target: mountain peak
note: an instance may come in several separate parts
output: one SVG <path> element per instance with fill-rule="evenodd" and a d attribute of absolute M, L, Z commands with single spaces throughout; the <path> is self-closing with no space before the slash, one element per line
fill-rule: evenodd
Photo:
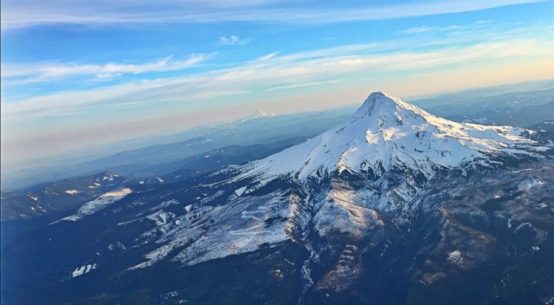
<path fill-rule="evenodd" d="M 268 179 L 282 175 L 289 175 L 304 179 L 310 177 L 321 178 L 335 171 L 341 172 L 345 170 L 356 173 L 364 173 L 371 172 L 378 175 L 394 168 L 420 173 L 430 179 L 439 168 L 465 167 L 475 162 L 486 166 L 495 163 L 498 156 L 504 155 L 517 156 L 534 156 L 536 152 L 549 149 L 528 138 L 529 131 L 519 128 L 504 126 L 488 126 L 473 124 L 459 123 L 435 116 L 418 107 L 381 92 L 373 92 L 348 121 L 335 127 L 320 135 L 305 142 L 246 166 L 246 175 L 253 175 Z"/>
<path fill-rule="evenodd" d="M 268 118 L 276 116 L 277 115 L 273 113 L 265 110 L 258 109 L 256 111 L 240 120 L 240 122 L 244 122 L 252 120 Z"/>
<path fill-rule="evenodd" d="M 252 115 L 259 117 L 270 117 L 275 116 L 275 114 L 271 112 L 264 110 L 259 109 Z"/>
<path fill-rule="evenodd" d="M 370 116 L 375 113 L 386 112 L 390 112 L 394 111 L 399 107 L 405 108 L 406 103 L 399 99 L 391 96 L 381 91 L 375 91 L 377 92 L 372 92 L 354 114 L 354 117 Z"/>
<path fill-rule="evenodd" d="M 386 93 L 382 91 L 376 91 L 371 93 L 370 93 L 367 99 L 365 100 L 364 105 L 366 104 L 383 103 L 397 103 L 397 99 L 394 97 L 390 96 Z"/>

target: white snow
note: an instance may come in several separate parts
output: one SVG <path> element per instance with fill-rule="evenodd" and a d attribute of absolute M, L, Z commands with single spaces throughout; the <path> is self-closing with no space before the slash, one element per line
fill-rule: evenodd
<path fill-rule="evenodd" d="M 102 177 L 102 181 L 114 181 L 114 178 L 116 178 L 120 176 L 116 173 L 111 173 L 107 175 Z M 97 180 L 98 182 L 98 179 Z"/>
<path fill-rule="evenodd" d="M 317 211 L 312 220 L 314 228 L 320 236 L 325 236 L 331 233 L 350 233 L 352 236 L 359 237 L 370 228 L 380 227 L 384 225 L 377 212 L 370 208 L 364 207 L 366 201 L 375 201 L 368 198 L 366 193 L 346 188 L 340 185 L 333 185 L 329 191 L 327 198 L 317 204 L 320 208 Z"/>
<path fill-rule="evenodd" d="M 61 219 L 67 221 L 76 221 L 80 220 L 85 217 L 93 214 L 120 200 L 133 192 L 130 188 L 123 188 L 121 189 L 105 193 L 97 198 L 84 204 L 84 205 L 74 214 Z"/>
<path fill-rule="evenodd" d="M 260 117 L 271 117 L 275 116 L 275 114 L 271 112 L 264 110 L 259 109 L 259 110 L 256 111 L 256 114 Z"/>
<path fill-rule="evenodd" d="M 177 227 L 174 222 L 163 225 L 156 230 L 144 233 L 144 238 L 150 238 L 162 229 L 163 233 L 157 243 L 161 244 L 159 248 L 152 251 L 145 256 L 146 261 L 130 268 L 131 270 L 147 267 L 165 258 L 174 250 L 187 246 L 172 259 L 188 265 L 192 265 L 214 259 L 242 253 L 254 251 L 264 244 L 270 245 L 285 241 L 290 238 L 287 234 L 287 226 L 285 222 L 277 221 L 273 223 L 267 223 L 268 219 L 276 217 L 285 217 L 289 214 L 288 197 L 283 193 L 277 192 L 266 196 L 258 197 L 247 197 L 238 199 L 227 205 L 213 208 L 203 207 L 201 211 L 195 210 L 195 213 L 179 216 L 180 223 Z M 215 224 L 206 227 L 195 225 L 199 223 L 204 223 L 210 220 Z"/>
<path fill-rule="evenodd" d="M 410 168 L 431 177 L 437 168 L 445 167 L 450 168 L 464 165 L 477 160 L 486 165 L 492 156 L 501 154 L 518 155 L 531 155 L 535 152 L 549 150 L 524 136 L 525 129 L 503 126 L 486 126 L 475 124 L 453 122 L 433 115 L 413 105 L 379 92 L 371 94 L 365 102 L 348 121 L 312 139 L 261 160 L 246 165 L 242 177 L 258 176 L 261 181 L 267 181 L 282 175 L 289 175 L 304 179 L 311 177 L 321 177 L 336 170 L 341 171 L 363 172 L 369 170 L 380 172 L 382 168 L 386 171 L 398 166 Z"/>
<path fill-rule="evenodd" d="M 174 218 L 175 214 L 171 212 L 166 212 L 162 210 L 155 213 L 151 214 L 147 216 L 147 219 L 154 221 L 156 225 L 161 226 L 167 224 L 169 220 Z"/>
<path fill-rule="evenodd" d="M 71 273 L 71 277 L 74 278 L 81 276 L 88 273 L 97 268 L 97 264 L 95 263 L 93 264 L 89 264 L 76 267 Z"/>
<path fill-rule="evenodd" d="M 244 193 L 247 188 L 245 185 L 244 187 L 242 187 L 234 191 L 234 193 L 235 193 L 237 197 L 239 197 Z"/>
<path fill-rule="evenodd" d="M 544 183 L 544 182 L 535 178 L 531 178 L 523 181 L 518 184 L 518 190 L 523 191 L 529 191 L 531 188 L 543 185 Z"/>
<path fill-rule="evenodd" d="M 241 120 L 239 121 L 242 123 L 252 120 L 262 118 L 274 117 L 275 115 L 275 114 L 266 110 L 262 110 L 260 109 L 249 115 L 247 116 Z"/>
<path fill-rule="evenodd" d="M 80 191 L 73 189 L 69 189 L 71 190 L 65 190 L 65 193 L 69 195 L 75 195 L 81 192 L 78 192 Z"/>
<path fill-rule="evenodd" d="M 160 210 L 164 208 L 166 208 L 173 205 L 179 205 L 180 203 L 178 200 L 174 199 L 170 199 L 162 202 L 158 205 L 150 209 L 152 211 L 156 211 Z"/>
<path fill-rule="evenodd" d="M 96 182 L 94 183 L 93 184 L 88 186 L 89 189 L 95 189 L 101 186 L 101 184 Z"/>
<path fill-rule="evenodd" d="M 463 263 L 463 259 L 461 251 L 457 250 L 454 250 L 448 254 L 447 260 L 451 263 L 458 265 L 462 265 Z"/>

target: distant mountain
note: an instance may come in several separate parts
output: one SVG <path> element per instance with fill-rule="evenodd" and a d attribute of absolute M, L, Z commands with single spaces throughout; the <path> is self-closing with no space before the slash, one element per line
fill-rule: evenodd
<path fill-rule="evenodd" d="M 311 139 L 256 161 L 227 167 L 189 179 L 180 180 L 177 173 L 119 187 L 101 195 L 55 221 L 30 231 L 3 249 L 2 270 L 9 283 L 2 282 L 3 304 L 426 304 L 548 304 L 554 296 L 554 157 L 552 143 L 523 128 L 459 123 L 438 117 L 410 104 L 382 93 L 373 93 L 355 113 L 338 125 Z"/>
<path fill-rule="evenodd" d="M 163 176 L 166 181 L 181 181 L 193 178 L 222 168 L 231 165 L 241 165 L 247 162 L 263 158 L 289 147 L 307 140 L 303 137 L 301 138 L 291 138 L 265 144 L 252 145 L 246 146 L 236 145 L 228 146 L 210 151 L 179 161 L 165 165 L 167 169 L 163 172 L 171 172 Z"/>
<path fill-rule="evenodd" d="M 230 139 L 197 138 L 182 142 L 153 146 L 131 151 L 126 151 L 104 158 L 92 161 L 76 166 L 85 170 L 89 168 L 108 168 L 119 172 L 125 175 L 140 178 L 161 175 L 166 175 L 178 170 L 195 167 L 202 171 L 197 173 L 205 173 L 226 165 L 239 164 L 269 155 L 269 154 L 295 144 L 307 138 L 302 136 L 303 132 L 299 132 L 300 136 L 287 135 L 270 139 L 260 140 L 260 144 L 248 144 L 255 141 L 245 139 L 236 143 L 242 142 L 249 145 L 234 144 L 222 146 L 222 144 L 236 142 Z M 205 162 L 198 162 L 203 158 Z M 252 160 L 251 154 L 256 157 Z"/>
<path fill-rule="evenodd" d="M 114 172 L 103 172 L 98 174 L 71 179 L 67 179 L 55 182 L 40 185 L 15 192 L 2 192 L 2 198 L 1 202 L 2 212 L 1 217 L 2 221 L 17 219 L 27 219 L 45 215 L 62 213 L 65 211 L 78 208 L 81 204 L 89 200 L 93 199 L 106 192 L 114 189 L 130 181 Z"/>
<path fill-rule="evenodd" d="M 531 127 L 535 130 L 540 131 L 538 132 L 554 133 L 554 120 L 548 120 L 541 122 Z"/>
<path fill-rule="evenodd" d="M 38 185 L 14 192 L 6 192 L 2 191 L 0 204 L 1 210 L 2 236 L 2 248 L 26 233 L 49 223 L 69 213 L 77 211 L 84 204 L 112 191 L 119 189 L 124 185 L 133 184 L 132 180 L 123 177 L 117 173 L 108 171 L 92 175 L 52 182 Z"/>
<path fill-rule="evenodd" d="M 237 121 L 219 125 L 194 128 L 186 131 L 162 136 L 131 139 L 103 147 L 91 147 L 79 153 L 66 156 L 55 161 L 43 162 L 46 166 L 28 168 L 16 171 L 3 172 L 2 188 L 12 190 L 55 180 L 92 174 L 105 170 L 113 170 L 130 177 L 145 178 L 151 176 L 165 175 L 179 169 L 171 166 L 187 161 L 186 159 L 205 152 L 229 146 L 273 145 L 278 142 L 289 141 L 290 145 L 296 144 L 297 138 L 311 138 L 345 120 L 354 109 L 350 106 L 327 111 L 281 115 L 277 115 L 261 110 Z M 419 99 L 415 103 L 433 114 L 457 121 L 496 125 L 507 125 L 532 128 L 536 124 L 549 120 L 554 120 L 554 81 L 544 81 L 494 87 L 447 94 Z"/>
<path fill-rule="evenodd" d="M 547 141 L 554 142 L 554 119 L 550 120 L 546 120 L 534 125 L 530 126 L 531 129 L 537 131 L 537 135 L 536 136 L 544 141 Z"/>
<path fill-rule="evenodd" d="M 519 126 L 531 127 L 540 122 L 554 119 L 554 90 L 552 93 L 552 101 L 546 104 L 534 105 L 519 107 L 491 107 L 486 110 L 472 114 L 454 115 L 449 116 L 449 118 L 461 121 L 478 123 L 483 124 L 504 125 L 509 124 Z"/>
<path fill-rule="evenodd" d="M 461 93 L 425 99 L 417 101 L 417 104 L 423 107 L 430 112 L 440 116 L 446 117 L 452 120 L 497 125 L 509 125 L 523 127 L 530 127 L 545 120 L 554 120 L 554 88 L 532 91 L 512 92 L 493 95 L 479 95 L 475 96 L 471 94 L 465 95 Z"/>
<path fill-rule="evenodd" d="M 150 165 L 147 160 L 142 168 L 146 169 L 154 166 L 163 167 L 151 174 L 145 171 L 143 175 L 148 176 L 143 179 L 132 179 L 126 178 L 115 172 L 104 172 L 94 175 L 65 179 L 49 183 L 40 184 L 17 191 L 2 192 L 2 221 L 13 220 L 29 219 L 46 215 L 57 214 L 77 209 L 88 200 L 93 199 L 106 192 L 113 190 L 122 185 L 134 182 L 148 185 L 188 180 L 230 165 L 238 165 L 262 158 L 305 140 L 293 138 L 267 145 L 229 146 L 204 152 L 177 162 L 160 165 L 156 163 Z M 168 174 L 156 176 L 156 172 L 168 172 Z M 117 168 L 125 170 L 124 166 Z"/>
<path fill-rule="evenodd" d="M 99 158 L 76 162 L 60 160 L 42 168 L 32 168 L 13 172 L 3 173 L 2 188 L 11 190 L 60 179 L 90 175 L 103 170 L 111 170 L 116 171 L 126 176 L 140 178 L 168 174 L 179 169 L 179 163 L 187 163 L 187 159 L 197 155 L 230 146 L 246 146 L 259 145 L 280 147 L 285 143 L 292 145 L 298 143 L 298 139 L 306 139 L 314 136 L 343 120 L 348 116 L 348 108 L 331 111 L 275 116 L 263 112 L 238 121 L 220 125 L 194 129 L 184 132 L 152 139 L 150 145 L 143 145 L 144 147 L 125 150 Z M 123 146 L 133 147 L 140 145 L 131 141 Z"/>
<path fill-rule="evenodd" d="M 257 110 L 257 111 L 240 120 L 242 122 L 246 122 L 244 121 L 250 120 L 262 118 L 272 117 L 277 116 L 273 113 L 268 111 L 262 110 Z"/>
<path fill-rule="evenodd" d="M 527 82 L 515 84 L 510 84 L 466 90 L 418 98 L 412 102 L 417 105 L 426 109 L 442 106 L 457 105 L 466 105 L 470 104 L 478 107 L 477 111 L 480 111 L 479 107 L 500 106 L 520 106 L 535 104 L 541 104 L 548 103 L 544 99 L 552 96 L 551 93 L 554 88 L 554 80 Z M 467 109 L 469 112 L 473 109 Z"/>

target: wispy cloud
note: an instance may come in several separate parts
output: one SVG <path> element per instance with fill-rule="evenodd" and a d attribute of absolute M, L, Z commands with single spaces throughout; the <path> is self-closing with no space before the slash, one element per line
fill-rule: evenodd
<path fill-rule="evenodd" d="M 279 54 L 277 53 L 279 52 L 273 52 L 262 56 L 257 59 L 257 60 L 261 61 L 265 61 L 270 60 Z"/>
<path fill-rule="evenodd" d="M 3 81 L 10 83 L 33 83 L 60 80 L 76 76 L 89 76 L 97 78 L 106 78 L 126 74 L 140 74 L 156 72 L 178 71 L 187 69 L 196 66 L 210 58 L 212 54 L 192 54 L 188 58 L 182 59 L 174 59 L 172 55 L 164 58 L 142 63 L 131 63 L 111 62 L 103 64 L 70 63 L 48 62 L 44 62 L 24 64 L 16 64 L 2 63 L 1 74 Z"/>
<path fill-rule="evenodd" d="M 229 36 L 223 36 L 219 37 L 219 43 L 223 45 L 231 46 L 238 45 L 243 45 L 247 43 L 249 41 L 236 35 L 231 35 Z"/>
<path fill-rule="evenodd" d="M 473 33 L 478 30 L 486 28 L 486 26 L 494 22 L 495 21 L 489 20 L 481 20 L 471 23 L 462 25 L 456 24 L 440 26 L 426 26 L 426 25 L 411 27 L 401 30 L 399 34 L 407 35 L 422 34 L 434 33 L 455 32 L 466 32 L 470 31 Z"/>
<path fill-rule="evenodd" d="M 310 8 L 301 2 L 277 0 L 271 1 L 256 0 L 242 1 L 182 1 L 164 0 L 149 4 L 143 0 L 101 1 L 92 5 L 90 1 L 78 0 L 69 2 L 60 0 L 44 2 L 33 0 L 4 1 L 2 9 L 2 29 L 6 30 L 41 25 L 58 24 L 111 25 L 166 23 L 182 23 L 245 22 L 311 23 L 330 23 L 352 21 L 387 19 L 475 11 L 498 7 L 544 1 L 542 0 L 492 0 L 488 1 L 474 0 L 459 1 L 449 0 L 439 2 L 424 0 L 413 2 L 387 5 L 370 3 L 353 8 L 344 8 L 331 6 L 320 8 Z"/>
<path fill-rule="evenodd" d="M 109 105 L 113 107 L 131 102 L 142 103 L 148 107 L 161 107 L 170 103 L 177 103 L 181 109 L 192 107 L 203 100 L 214 98 L 213 93 L 218 92 L 217 96 L 246 94 L 259 91 L 308 87 L 317 84 L 327 84 L 348 83 L 350 78 L 361 79 L 397 71 L 416 73 L 420 70 L 432 70 L 457 65 L 457 66 L 486 61 L 553 54 L 554 44 L 532 39 L 506 39 L 499 41 L 478 43 L 470 46 L 448 47 L 426 51 L 405 51 L 399 50 L 385 54 L 371 52 L 372 49 L 381 49 L 374 45 L 353 45 L 285 55 L 266 56 L 232 68 L 216 70 L 186 76 L 152 80 L 146 80 L 84 91 L 64 92 L 31 98 L 3 105 L 3 112 L 12 120 L 41 116 L 56 116 L 56 113 L 92 105 Z"/>
<path fill-rule="evenodd" d="M 407 35 L 415 34 L 424 33 L 432 31 L 437 29 L 437 27 L 423 26 L 420 26 L 416 27 L 412 27 L 401 31 L 402 34 L 409 34 Z"/>

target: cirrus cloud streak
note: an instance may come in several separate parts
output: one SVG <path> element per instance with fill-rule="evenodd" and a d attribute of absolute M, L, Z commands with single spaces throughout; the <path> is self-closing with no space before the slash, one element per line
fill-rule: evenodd
<path fill-rule="evenodd" d="M 273 23 L 310 23 L 315 24 L 387 19 L 455 13 L 476 11 L 519 4 L 542 2 L 545 0 L 492 0 L 488 1 L 474 0 L 457 1 L 453 0 L 439 1 L 416 1 L 405 3 L 383 5 L 370 3 L 353 8 L 347 8 L 327 4 L 314 8 L 301 1 L 238 1 L 233 5 L 234 1 L 174 1 L 170 0 L 156 1 L 156 6 L 141 0 L 128 0 L 115 2 L 101 1 L 92 5 L 90 1 L 78 0 L 69 2 L 65 1 L 54 1 L 44 2 L 28 1 L 4 1 L 2 9 L 2 30 L 18 29 L 42 25 L 65 24 L 119 26 L 129 24 L 193 23 L 240 22 Z"/>
<path fill-rule="evenodd" d="M 98 78 L 104 78 L 127 74 L 142 74 L 156 72 L 178 71 L 191 68 L 209 59 L 213 54 L 191 54 L 188 58 L 182 59 L 175 59 L 171 56 L 153 61 L 136 64 L 131 63 L 111 62 L 103 64 L 70 63 L 48 62 L 42 62 L 26 64 L 3 64 L 1 72 L 2 79 L 8 83 L 27 83 L 44 82 L 56 80 L 62 80 L 70 77 L 79 76 L 90 76 Z"/>

